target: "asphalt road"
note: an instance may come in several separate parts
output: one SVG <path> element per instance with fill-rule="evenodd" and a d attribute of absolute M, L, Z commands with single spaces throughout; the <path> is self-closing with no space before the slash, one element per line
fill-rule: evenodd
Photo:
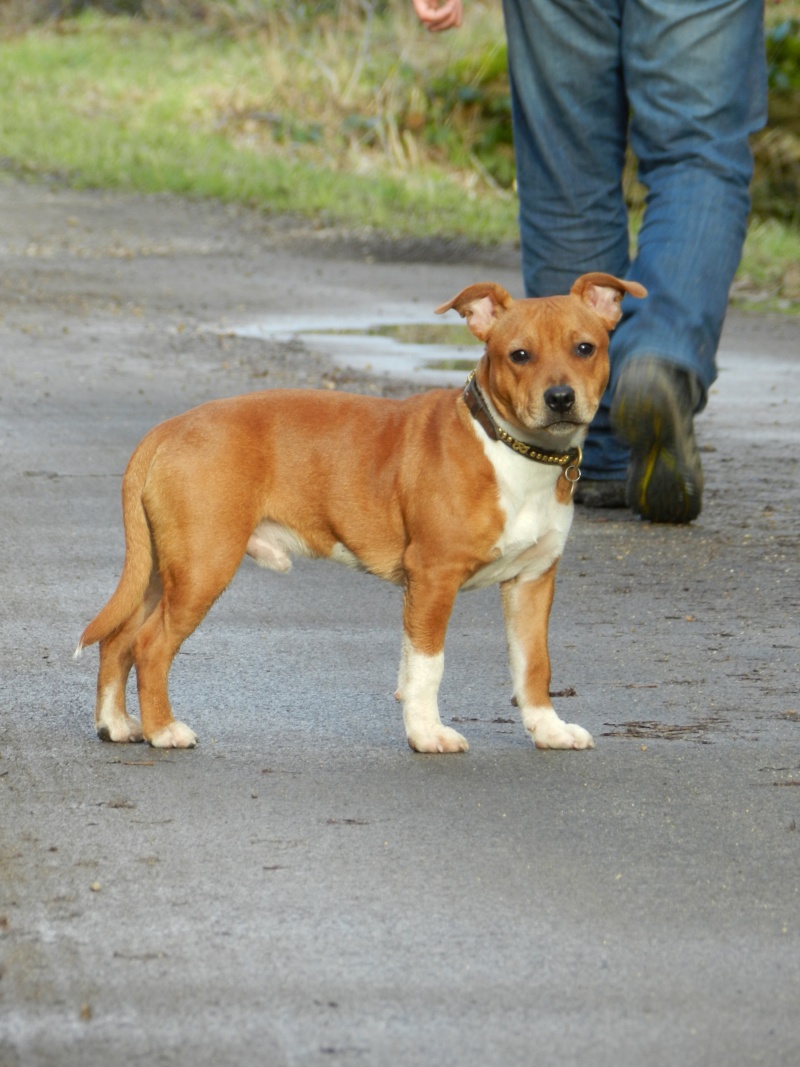
<path fill-rule="evenodd" d="M 497 591 L 464 594 L 449 629 L 442 711 L 471 741 L 466 756 L 418 756 L 408 750 L 393 692 L 400 645 L 400 594 L 392 587 L 327 563 L 299 563 L 288 577 L 264 573 L 248 562 L 176 662 L 171 681 L 176 710 L 200 735 L 197 750 L 166 753 L 99 743 L 92 722 L 96 650 L 71 660 L 78 634 L 116 585 L 122 554 L 118 482 L 131 449 L 154 422 L 212 396 L 290 384 L 402 393 L 406 385 L 335 369 L 306 343 L 228 337 L 229 325 L 292 313 L 328 316 L 429 309 L 485 276 L 519 289 L 513 260 L 473 263 L 455 248 L 438 264 L 436 247 L 350 242 L 214 206 L 72 192 L 0 181 L 0 891 L 0 1064 L 4 1067 L 114 1067 L 118 1065 L 424 1067 L 619 1067 L 793 1065 L 800 1061 L 800 658 L 798 654 L 800 322 L 733 313 L 724 338 L 718 387 L 698 425 L 707 480 L 704 512 L 688 529 L 651 526 L 619 513 L 579 512 L 560 573 L 551 633 L 558 710 L 592 731 L 598 747 L 587 753 L 536 752 L 512 709 Z"/>

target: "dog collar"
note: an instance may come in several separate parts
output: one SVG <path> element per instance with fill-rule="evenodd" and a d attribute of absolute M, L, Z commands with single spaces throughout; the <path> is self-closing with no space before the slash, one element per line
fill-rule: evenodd
<path fill-rule="evenodd" d="M 573 486 L 581 477 L 580 465 L 582 458 L 582 452 L 579 446 L 575 446 L 564 452 L 557 452 L 542 450 L 515 438 L 496 423 L 477 382 L 474 369 L 468 377 L 463 393 L 464 399 L 471 414 L 492 440 L 499 440 L 519 454 L 534 461 L 563 467 L 563 475 Z"/>

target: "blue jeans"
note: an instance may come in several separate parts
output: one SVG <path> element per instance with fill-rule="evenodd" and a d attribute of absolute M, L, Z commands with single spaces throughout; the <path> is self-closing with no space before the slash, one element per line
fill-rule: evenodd
<path fill-rule="evenodd" d="M 597 270 L 640 281 L 650 293 L 643 302 L 625 298 L 622 319 L 611 339 L 611 383 L 587 440 L 583 468 L 587 478 L 624 478 L 629 452 L 611 433 L 608 414 L 612 392 L 625 362 L 650 355 L 692 372 L 699 387 L 699 410 L 716 375 L 716 353 L 733 277 L 738 266 L 746 230 L 752 161 L 748 137 L 763 125 L 766 115 L 766 68 L 763 40 L 763 0 L 504 0 L 511 85 L 524 283 L 529 296 L 567 292 L 578 275 Z M 639 177 L 648 192 L 636 257 L 631 260 L 621 178 L 628 139 L 639 163 Z"/>

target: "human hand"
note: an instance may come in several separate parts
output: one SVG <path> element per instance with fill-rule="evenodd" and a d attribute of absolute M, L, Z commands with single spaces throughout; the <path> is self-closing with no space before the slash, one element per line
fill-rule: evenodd
<path fill-rule="evenodd" d="M 462 0 L 412 0 L 415 11 L 422 24 L 431 32 L 437 32 L 451 28 L 459 27 L 461 24 L 463 11 Z"/>

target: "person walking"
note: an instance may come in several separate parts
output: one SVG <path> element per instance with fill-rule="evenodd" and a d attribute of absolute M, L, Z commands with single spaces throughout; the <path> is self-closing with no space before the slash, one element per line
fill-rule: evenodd
<path fill-rule="evenodd" d="M 523 280 L 527 296 L 544 296 L 567 291 L 577 274 L 600 270 L 640 282 L 649 292 L 648 300 L 623 303 L 623 318 L 612 336 L 610 385 L 587 438 L 576 501 L 594 507 L 624 507 L 653 522 L 686 523 L 697 517 L 702 508 L 703 472 L 694 433 L 694 416 L 703 409 L 717 374 L 716 355 L 733 278 L 741 258 L 750 206 L 749 185 L 753 165 L 749 139 L 766 121 L 766 64 L 763 33 L 763 0 L 503 0 L 512 104 Z M 622 175 L 629 143 L 647 194 L 635 257 L 631 257 Z M 461 25 L 463 0 L 411 0 L 421 23 L 434 32 Z"/>

